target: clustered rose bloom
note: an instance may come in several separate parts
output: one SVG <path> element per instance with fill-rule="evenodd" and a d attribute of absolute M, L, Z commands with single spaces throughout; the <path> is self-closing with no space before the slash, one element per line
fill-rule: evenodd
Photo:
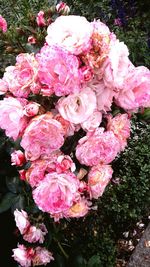
<path fill-rule="evenodd" d="M 48 26 L 45 44 L 37 54 L 23 53 L 17 56 L 16 65 L 7 67 L 3 77 L 0 81 L 0 95 L 4 95 L 4 99 L 0 101 L 0 127 L 5 130 L 6 135 L 17 141 L 17 149 L 12 154 L 11 158 L 12 164 L 19 167 L 20 178 L 31 186 L 33 200 L 42 214 L 46 212 L 56 222 L 63 218 L 75 218 L 84 217 L 92 208 L 92 200 L 101 197 L 113 174 L 111 164 L 118 154 L 125 149 L 130 133 L 130 121 L 127 112 L 137 112 L 139 108 L 150 107 L 150 72 L 145 66 L 135 67 L 130 60 L 127 46 L 118 40 L 115 34 L 111 32 L 107 26 L 99 20 L 88 22 L 85 17 L 70 15 L 72 16 L 59 16 Z M 42 221 L 36 225 L 30 223 L 29 217 L 25 211 L 15 211 L 15 218 L 17 227 L 25 240 L 30 243 L 43 243 L 47 231 Z M 34 266 L 47 263 L 53 260 L 52 254 L 42 247 L 28 248 L 20 245 L 14 252 L 13 258 L 22 266 Z M 44 11 L 40 11 L 36 19 L 39 27 L 46 26 Z M 67 6 L 61 1 L 56 7 L 57 15 L 67 11 Z M 111 115 L 112 105 L 121 111 L 115 116 Z M 22 147 L 18 148 L 19 141 Z M 30 42 L 35 41 L 31 38 Z"/>
<path fill-rule="evenodd" d="M 53 260 L 55 260 L 54 259 L 51 252 L 50 252 L 46 249 L 42 247 L 39 247 L 39 246 L 35 248 L 28 247 L 28 248 L 23 245 L 20 245 L 19 243 L 18 248 L 14 249 L 13 248 L 13 253 L 12 257 L 23 267 L 37 266 L 41 265 L 45 265 Z"/>
<path fill-rule="evenodd" d="M 16 209 L 14 212 L 14 214 L 16 225 L 18 228 L 21 234 L 23 235 L 23 239 L 29 242 L 30 243 L 37 243 L 35 242 L 43 243 L 44 241 L 44 236 L 47 234 L 47 230 L 44 224 L 42 223 L 39 224 L 38 227 L 31 225 L 30 222 L 29 218 L 27 213 L 23 210 L 20 211 Z"/>

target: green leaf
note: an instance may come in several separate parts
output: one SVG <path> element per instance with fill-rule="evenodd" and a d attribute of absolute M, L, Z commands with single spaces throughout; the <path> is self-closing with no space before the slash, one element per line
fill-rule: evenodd
<path fill-rule="evenodd" d="M 11 191 L 12 193 L 16 193 L 20 192 L 21 186 L 21 182 L 19 178 L 17 177 L 6 177 L 6 185 L 10 192 Z"/>
<path fill-rule="evenodd" d="M 101 262 L 100 257 L 99 255 L 95 255 L 93 256 L 89 259 L 87 267 L 100 267 Z"/>
<path fill-rule="evenodd" d="M 68 266 L 75 267 L 86 267 L 86 261 L 83 257 L 82 255 L 78 255 L 74 256 L 74 257 L 69 259 L 70 265 Z"/>
<path fill-rule="evenodd" d="M 8 193 L 4 195 L 4 196 L 0 202 L 0 213 L 2 213 L 8 210 L 12 205 L 13 201 L 16 197 L 16 194 L 12 193 L 13 192 L 8 192 Z"/>
<path fill-rule="evenodd" d="M 20 210 L 25 208 L 25 197 L 23 195 L 19 194 L 18 196 L 17 194 L 13 200 L 11 207 L 12 212 L 14 212 L 15 208 L 16 209 Z"/>

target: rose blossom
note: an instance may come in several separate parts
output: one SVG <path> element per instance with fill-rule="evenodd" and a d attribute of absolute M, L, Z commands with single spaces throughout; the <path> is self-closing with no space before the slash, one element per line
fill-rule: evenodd
<path fill-rule="evenodd" d="M 24 110 L 24 114 L 28 117 L 32 117 L 38 114 L 39 110 L 40 104 L 39 104 L 35 102 L 29 102 L 27 103 L 29 104 L 25 105 Z"/>
<path fill-rule="evenodd" d="M 1 29 L 4 34 L 7 30 L 7 23 L 5 19 L 0 15 L 0 31 Z"/>
<path fill-rule="evenodd" d="M 55 115 L 54 118 L 56 120 L 60 122 L 63 128 L 65 137 L 71 136 L 75 134 L 74 133 L 76 130 L 76 128 L 74 124 L 66 120 L 59 114 L 59 113 Z"/>
<path fill-rule="evenodd" d="M 38 64 L 36 60 L 35 59 L 34 54 L 22 53 L 17 56 L 16 61 L 17 61 L 15 66 L 9 66 L 6 68 L 6 72 L 4 74 L 3 80 L 7 83 L 8 89 L 14 96 L 21 97 L 28 97 L 28 96 L 31 91 L 32 86 L 34 86 L 35 81 L 36 83 L 37 76 L 37 72 Z"/>
<path fill-rule="evenodd" d="M 127 139 L 129 138 L 130 134 L 130 121 L 128 117 L 128 114 L 119 114 L 113 118 L 111 116 L 107 116 L 108 120 L 107 129 L 109 131 L 113 131 L 113 132 L 120 142 L 121 149 L 124 150 L 124 149 L 127 144 Z"/>
<path fill-rule="evenodd" d="M 99 164 L 97 165 L 92 167 L 89 172 L 88 177 L 88 182 L 89 188 L 90 198 L 93 198 L 98 199 L 103 193 L 105 189 L 105 188 L 109 182 L 112 177 L 113 170 L 112 169 L 110 165 L 107 165 Z"/>
<path fill-rule="evenodd" d="M 90 42 L 90 38 L 92 33 L 92 28 L 91 24 L 87 21 L 85 17 L 70 15 L 68 16 L 61 16 L 59 17 L 48 27 L 47 32 L 48 34 L 46 38 L 46 43 L 47 41 L 48 45 L 56 44 L 65 49 L 73 54 L 78 55 L 83 52 L 89 49 L 91 44 Z"/>
<path fill-rule="evenodd" d="M 73 205 L 74 201 L 78 198 L 79 194 L 78 191 L 79 185 L 79 181 L 75 175 L 73 173 L 69 172 L 59 174 L 55 172 L 54 172 L 47 174 L 42 182 L 40 182 L 36 189 L 33 190 L 33 198 L 36 204 L 42 211 L 52 213 L 50 214 L 62 213 L 64 212 Z"/>
<path fill-rule="evenodd" d="M 40 11 L 37 15 L 36 20 L 38 26 L 41 27 L 46 26 L 45 20 L 44 17 L 44 11 Z"/>
<path fill-rule="evenodd" d="M 112 131 L 105 131 L 104 133 L 104 128 L 98 128 L 93 132 L 88 132 L 86 136 L 80 139 L 76 148 L 76 156 L 80 163 L 89 166 L 98 165 L 96 164 L 102 163 L 107 164 L 114 160 L 117 155 L 120 151 L 120 145 L 118 139 L 114 134 Z"/>
<path fill-rule="evenodd" d="M 6 93 L 8 89 L 7 83 L 2 79 L 0 79 L 0 95 L 2 95 Z"/>
<path fill-rule="evenodd" d="M 71 122 L 76 124 L 81 123 L 88 119 L 89 116 L 92 115 L 92 114 L 96 108 L 96 96 L 94 92 L 88 87 L 87 87 L 83 89 L 82 90 L 79 94 L 74 94 L 70 95 L 65 98 L 61 98 L 58 102 L 57 107 L 59 112 L 63 118 Z"/>
<path fill-rule="evenodd" d="M 42 84 L 46 85 L 51 89 L 49 93 L 54 92 L 57 96 L 61 96 L 70 94 L 71 93 L 78 93 L 80 90 L 80 74 L 78 69 L 79 67 L 79 62 L 76 56 L 69 54 L 69 53 L 58 46 L 50 46 L 45 45 L 41 50 L 41 51 L 36 57 L 39 63 L 39 70 L 38 72 L 39 80 Z"/>
<path fill-rule="evenodd" d="M 131 70 L 130 71 L 126 77 L 123 88 L 116 97 L 116 104 L 126 110 L 135 110 L 139 108 L 140 107 L 150 107 L 150 89 L 149 91 L 150 85 L 150 73 L 149 69 L 143 66 L 139 66 L 141 67 L 136 67 Z"/>
<path fill-rule="evenodd" d="M 74 204 L 72 206 L 65 214 L 66 217 L 74 218 L 78 218 L 82 217 L 86 215 L 90 209 L 91 202 L 90 202 L 86 199 L 84 198 L 82 198 Z"/>
<path fill-rule="evenodd" d="M 17 261 L 22 267 L 30 267 L 31 265 L 32 259 L 34 255 L 35 251 L 34 253 L 34 249 L 30 248 L 26 248 L 24 245 L 20 245 L 19 243 L 18 248 L 12 250 L 14 254 L 12 256 L 16 262 Z"/>
<path fill-rule="evenodd" d="M 63 129 L 60 123 L 52 118 L 52 113 L 48 112 L 43 115 L 40 115 L 33 118 L 30 122 L 28 126 L 25 130 L 24 134 L 22 138 L 21 145 L 25 150 L 25 154 L 27 159 L 32 161 L 37 159 L 42 156 L 47 156 L 52 152 L 58 149 L 63 145 L 64 141 L 64 136 L 63 138 L 64 133 Z"/>
<path fill-rule="evenodd" d="M 29 228 L 30 224 L 29 220 L 28 215 L 24 210 L 19 211 L 17 208 L 14 212 L 14 214 L 16 225 L 18 228 L 21 234 L 24 234 L 27 230 Z"/>
<path fill-rule="evenodd" d="M 14 139 L 15 140 L 20 136 L 21 136 L 24 130 L 28 123 L 28 118 L 24 115 L 23 110 L 24 105 L 25 103 L 20 100 L 16 98 L 10 97 L 6 98 L 4 98 L 4 99 L 0 101 L 0 127 L 5 130 L 7 136 Z"/>
<path fill-rule="evenodd" d="M 56 8 L 57 12 L 63 15 L 65 15 L 69 14 L 70 10 L 69 6 L 65 3 L 61 1 L 60 3 L 56 5 Z"/>
<path fill-rule="evenodd" d="M 46 265 L 48 264 L 46 263 L 50 263 L 53 259 L 54 261 L 54 259 L 51 252 L 46 249 L 47 248 L 39 247 L 39 246 L 35 248 L 35 252 L 34 256 L 32 260 L 33 262 L 33 266 Z"/>
<path fill-rule="evenodd" d="M 34 226 L 30 226 L 24 234 L 23 237 L 23 239 L 29 242 L 30 243 L 37 243 L 35 242 L 43 243 L 44 241 L 44 236 L 48 233 L 46 228 L 44 224 L 42 223 L 41 225 L 40 223 L 38 227 Z"/>
<path fill-rule="evenodd" d="M 94 131 L 100 124 L 102 120 L 102 113 L 96 110 L 96 111 L 93 112 L 92 115 L 89 116 L 91 117 L 87 118 L 87 120 L 82 123 L 81 122 L 81 127 L 82 127 L 84 131 Z"/>
<path fill-rule="evenodd" d="M 20 150 L 16 150 L 12 153 L 11 154 L 11 165 L 22 166 L 25 162 L 26 161 L 25 158 L 24 153 Z"/>
<path fill-rule="evenodd" d="M 97 108 L 99 111 L 103 111 L 106 112 L 111 110 L 111 107 L 115 93 L 112 88 L 109 88 L 105 86 L 103 79 L 99 80 L 98 77 L 94 76 L 96 77 L 89 83 L 89 87 L 95 92 L 97 100 Z"/>
<path fill-rule="evenodd" d="M 127 74 L 128 74 L 130 68 L 133 66 L 128 57 L 129 53 L 127 46 L 122 42 L 118 42 L 120 41 L 118 40 L 111 42 L 111 48 L 108 57 L 104 63 L 102 67 L 104 69 L 103 78 L 106 87 L 119 89 L 122 88 L 123 84 Z"/>

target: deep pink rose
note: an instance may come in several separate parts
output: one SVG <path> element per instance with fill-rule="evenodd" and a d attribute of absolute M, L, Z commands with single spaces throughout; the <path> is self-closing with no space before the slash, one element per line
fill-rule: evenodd
<path fill-rule="evenodd" d="M 59 174 L 55 172 L 46 175 L 44 179 L 39 184 L 36 189 L 33 190 L 33 198 L 37 206 L 43 211 L 52 214 L 62 213 L 69 209 L 73 204 L 74 202 L 79 196 L 78 190 L 79 186 L 79 181 L 75 175 L 73 173 L 69 172 Z"/>
<path fill-rule="evenodd" d="M 20 100 L 16 98 L 10 97 L 6 98 L 4 98 L 4 99 L 0 101 L 0 127 L 5 130 L 7 136 L 12 138 L 15 140 L 22 135 L 23 132 L 28 123 L 28 119 L 24 114 L 23 109 L 25 104 Z"/>
<path fill-rule="evenodd" d="M 88 87 L 87 87 L 83 89 L 82 90 L 79 94 L 74 94 L 70 95 L 65 98 L 61 98 L 58 102 L 57 107 L 59 112 L 64 119 L 76 124 L 84 122 L 92 114 L 96 108 L 96 96 L 94 92 Z"/>
<path fill-rule="evenodd" d="M 39 63 L 39 72 L 38 70 L 39 81 L 43 84 L 48 86 L 51 95 L 53 91 L 57 96 L 62 96 L 67 95 L 71 93 L 78 93 L 80 90 L 80 74 L 78 69 L 79 67 L 79 62 L 76 56 L 70 54 L 66 51 L 62 49 L 58 46 L 50 46 L 45 45 L 41 50 L 41 51 L 36 57 Z"/>
<path fill-rule="evenodd" d="M 28 215 L 24 210 L 19 211 L 17 208 L 14 212 L 14 214 L 16 225 L 18 228 L 21 234 L 24 234 L 27 230 L 29 228 L 30 224 L 29 220 Z"/>
<path fill-rule="evenodd" d="M 103 191 L 104 193 L 105 188 L 109 182 L 112 177 L 113 170 L 112 169 L 110 165 L 107 165 L 99 164 L 97 165 L 92 167 L 89 172 L 88 177 L 88 182 L 89 188 L 90 198 L 93 198 L 98 199 L 101 195 L 102 197 Z"/>
<path fill-rule="evenodd" d="M 5 19 L 0 15 L 0 31 L 1 29 L 4 34 L 7 30 L 7 23 Z"/>
<path fill-rule="evenodd" d="M 126 110 L 132 110 L 136 111 L 139 107 L 150 107 L 150 89 L 149 91 L 150 85 L 150 73 L 149 69 L 143 66 L 133 68 L 128 74 L 125 80 L 123 88 L 116 97 L 116 101 L 117 105 L 125 109 Z"/>
<path fill-rule="evenodd" d="M 108 120 L 107 129 L 109 131 L 113 131 L 113 132 L 118 139 L 120 143 L 121 149 L 124 150 L 124 149 L 127 144 L 127 140 L 130 136 L 130 121 L 128 117 L 128 114 L 119 114 L 112 118 L 111 115 L 109 115 L 107 116 Z"/>
<path fill-rule="evenodd" d="M 49 156 L 51 152 L 52 152 L 58 149 L 63 145 L 64 141 L 64 132 L 62 127 L 60 123 L 52 118 L 52 114 L 49 112 L 45 113 L 47 114 L 37 116 L 33 118 L 30 122 L 28 126 L 25 130 L 24 134 L 22 138 L 21 145 L 25 150 L 25 154 L 27 159 L 32 161 L 44 156 Z"/>
<path fill-rule="evenodd" d="M 33 85 L 34 88 L 34 83 L 36 82 L 37 76 L 37 72 L 38 64 L 36 60 L 35 59 L 34 54 L 22 53 L 17 56 L 16 61 L 17 61 L 15 66 L 10 66 L 6 68 L 6 72 L 4 74 L 3 80 L 7 83 L 8 89 L 14 96 L 21 97 L 28 97 L 28 96 L 31 91 Z"/>
<path fill-rule="evenodd" d="M 46 24 L 44 16 L 44 14 L 45 16 L 44 11 L 40 11 L 37 15 L 36 20 L 38 26 L 41 27 L 46 26 Z"/>
<path fill-rule="evenodd" d="M 89 49 L 91 44 L 90 38 L 92 34 L 92 25 L 87 21 L 85 17 L 70 15 L 68 16 L 61 16 L 59 17 L 48 27 L 47 32 L 48 34 L 46 38 L 46 41 L 50 46 L 54 44 L 64 48 L 73 54 L 78 55 Z"/>
<path fill-rule="evenodd" d="M 107 164 L 114 160 L 117 155 L 120 151 L 120 144 L 117 137 L 116 137 L 112 131 L 105 131 L 104 133 L 104 128 L 98 128 L 93 132 L 88 132 L 86 136 L 80 139 L 76 148 L 76 156 L 80 163 L 85 165 L 90 166 L 96 165 L 100 163 Z"/>
<path fill-rule="evenodd" d="M 11 165 L 22 166 L 26 161 L 24 153 L 20 150 L 16 150 L 12 153 L 11 154 Z"/>

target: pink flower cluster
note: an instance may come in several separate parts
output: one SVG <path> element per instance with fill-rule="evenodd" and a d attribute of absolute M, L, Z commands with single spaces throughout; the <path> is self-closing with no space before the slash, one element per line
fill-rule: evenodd
<path fill-rule="evenodd" d="M 88 22 L 84 16 L 60 16 L 48 26 L 45 44 L 37 54 L 21 54 L 17 56 L 16 65 L 7 67 L 3 77 L 0 81 L 0 94 L 5 96 L 0 102 L 0 127 L 5 131 L 6 135 L 16 140 L 20 138 L 20 150 L 14 151 L 11 156 L 12 165 L 19 166 L 20 178 L 30 184 L 34 201 L 40 210 L 47 213 L 58 222 L 61 218 L 84 217 L 92 207 L 92 198 L 97 199 L 102 195 L 113 174 L 110 164 L 127 145 L 127 141 L 130 136 L 130 121 L 127 112 L 137 112 L 139 108 L 150 107 L 150 72 L 145 66 L 135 67 L 130 60 L 127 46 L 118 40 L 114 33 L 110 32 L 109 28 L 99 20 Z M 32 249 L 19 245 L 18 249 L 14 249 L 14 258 L 23 266 L 45 264 L 53 259 L 50 253 L 39 247 Z M 23 211 L 15 211 L 15 217 L 16 223 L 24 239 L 29 242 L 42 242 L 47 231 L 42 223 L 37 227 L 30 224 L 27 214 Z M 45 26 L 44 11 L 39 11 L 37 18 L 37 24 L 41 27 Z M 111 113 L 112 103 L 125 111 L 113 117 Z M 67 6 L 62 2 L 55 7 L 58 13 L 67 12 Z M 28 167 L 24 168 L 25 162 L 29 162 Z"/>

